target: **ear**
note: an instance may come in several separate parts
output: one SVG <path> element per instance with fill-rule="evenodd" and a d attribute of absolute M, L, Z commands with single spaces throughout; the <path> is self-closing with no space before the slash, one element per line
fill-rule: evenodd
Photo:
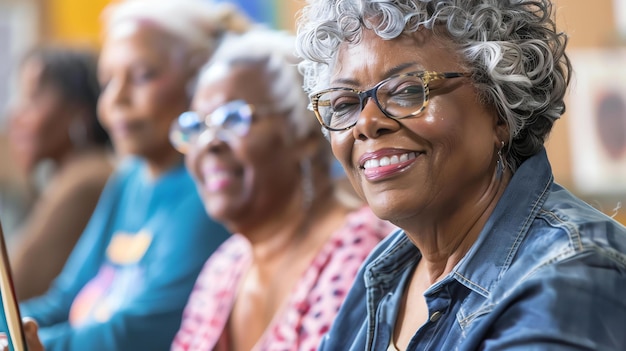
<path fill-rule="evenodd" d="M 496 112 L 494 110 L 494 138 L 495 138 L 494 142 L 497 148 L 499 149 L 502 142 L 508 145 L 509 144 L 510 132 L 509 127 L 505 120 Z"/>

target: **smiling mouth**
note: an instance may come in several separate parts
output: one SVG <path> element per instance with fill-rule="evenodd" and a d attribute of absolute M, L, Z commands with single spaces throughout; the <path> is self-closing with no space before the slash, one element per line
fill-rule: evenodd
<path fill-rule="evenodd" d="M 384 156 L 380 158 L 369 159 L 363 164 L 362 169 L 369 169 L 387 166 L 401 163 L 413 159 L 417 157 L 417 152 L 409 152 L 400 155 Z"/>

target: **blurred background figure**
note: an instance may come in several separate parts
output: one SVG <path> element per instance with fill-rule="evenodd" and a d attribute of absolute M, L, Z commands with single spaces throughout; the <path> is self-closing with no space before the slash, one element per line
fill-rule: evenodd
<path fill-rule="evenodd" d="M 207 212 L 235 234 L 211 256 L 200 275 L 185 311 L 181 328 L 171 350 L 313 350 L 332 322 L 361 264 L 372 248 L 392 230 L 392 225 L 376 218 L 367 207 L 350 207 L 339 200 L 330 171 L 332 155 L 312 112 L 307 109 L 308 99 L 302 88 L 302 78 L 297 70 L 293 37 L 277 31 L 254 29 L 239 37 L 227 37 L 200 76 L 191 111 L 181 115 L 173 127 L 171 136 L 173 144 L 186 155 L 186 164 L 195 179 Z"/>
<path fill-rule="evenodd" d="M 33 317 L 38 323 L 42 342 L 48 351 L 101 350 L 131 351 L 142 350 L 168 350 L 181 319 L 183 308 L 201 267 L 210 255 L 228 236 L 226 229 L 208 217 L 183 162 L 183 156 L 169 144 L 169 128 L 175 118 L 189 108 L 189 90 L 201 65 L 207 61 L 225 31 L 245 29 L 248 20 L 238 17 L 231 7 L 200 0 L 135 0 L 112 4 L 103 14 L 104 25 L 103 42 L 98 65 L 98 79 L 102 90 L 98 105 L 99 119 L 109 134 L 116 153 L 122 157 L 103 191 L 95 211 L 62 271 L 44 295 L 22 302 L 21 307 L 22 315 Z"/>
<path fill-rule="evenodd" d="M 17 232 L 11 255 L 17 293 L 20 299 L 32 297 L 45 292 L 53 278 L 57 276 L 93 212 L 101 192 L 112 169 L 112 158 L 107 135 L 98 122 L 96 112 L 100 89 L 97 79 L 96 56 L 92 51 L 49 46 L 35 48 L 25 56 L 19 70 L 19 80 L 16 100 L 11 111 L 9 138 L 12 155 L 24 177 L 28 179 L 36 195 L 34 206 Z"/>

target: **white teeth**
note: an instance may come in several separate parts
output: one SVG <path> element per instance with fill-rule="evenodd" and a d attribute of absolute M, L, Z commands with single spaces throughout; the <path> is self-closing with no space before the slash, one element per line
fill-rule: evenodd
<path fill-rule="evenodd" d="M 227 172 L 223 171 L 212 171 L 204 176 L 206 181 L 207 182 L 222 181 L 229 178 L 230 176 L 231 175 Z"/>
<path fill-rule="evenodd" d="M 416 158 L 416 152 L 410 152 L 400 155 L 401 156 L 396 155 L 390 156 L 392 157 L 385 156 L 379 159 L 370 159 L 365 162 L 363 167 L 366 169 L 386 166 L 408 161 L 408 160 Z"/>

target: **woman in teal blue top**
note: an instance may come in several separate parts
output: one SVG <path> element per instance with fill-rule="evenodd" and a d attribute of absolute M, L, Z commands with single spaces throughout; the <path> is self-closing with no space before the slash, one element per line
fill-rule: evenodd
<path fill-rule="evenodd" d="M 208 218 L 194 185 L 183 164 L 183 157 L 170 145 L 168 135 L 172 120 L 188 108 L 189 100 L 187 89 L 201 64 L 207 60 L 222 32 L 230 29 L 229 9 L 210 5 L 203 1 L 170 1 L 152 0 L 125 2 L 109 7 L 105 13 L 105 36 L 99 63 L 99 78 L 102 90 L 99 102 L 99 117 L 112 139 L 115 149 L 124 159 L 105 187 L 94 214 L 62 272 L 45 295 L 21 304 L 22 315 L 32 317 L 37 321 L 42 342 L 47 351 L 102 350 L 128 351 L 149 350 L 167 350 L 179 326 L 182 312 L 197 275 L 210 254 L 229 236 L 222 226 Z"/>
<path fill-rule="evenodd" d="M 155 179 L 149 174 L 146 160 L 131 158 L 122 163 L 109 181 L 91 220 L 60 275 L 46 294 L 21 304 L 22 315 L 33 317 L 39 324 L 40 337 L 47 350 L 159 350 L 171 340 L 179 325 L 183 308 L 197 275 L 212 251 L 228 236 L 224 229 L 207 217 L 194 185 L 183 164 L 176 165 Z"/>

